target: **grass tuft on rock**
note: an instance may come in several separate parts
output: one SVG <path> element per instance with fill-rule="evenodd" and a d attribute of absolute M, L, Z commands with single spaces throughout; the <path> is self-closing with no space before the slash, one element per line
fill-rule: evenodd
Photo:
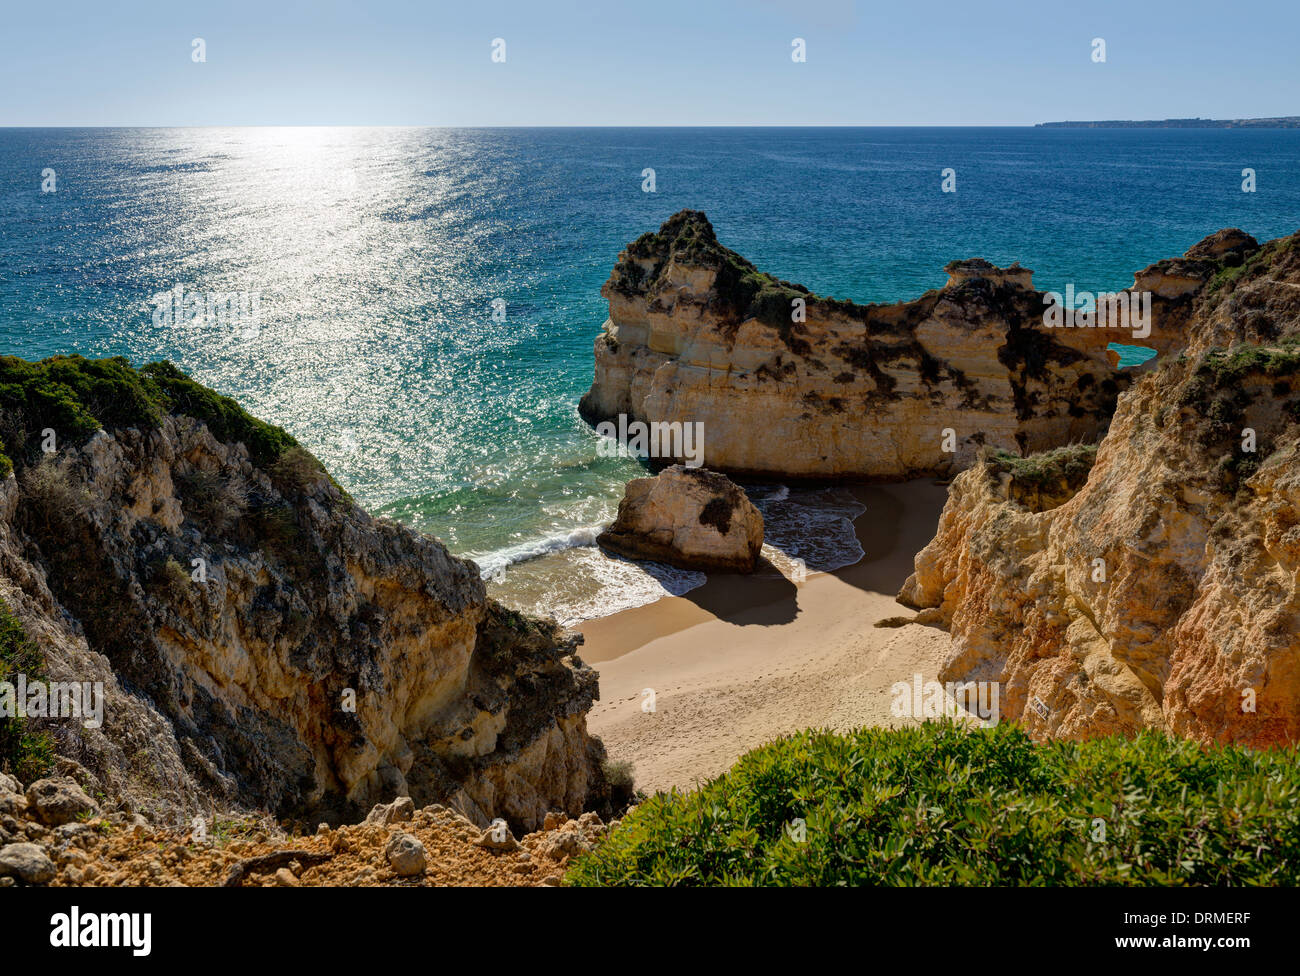
<path fill-rule="evenodd" d="M 1158 733 L 1070 742 L 1035 743 L 1014 724 L 974 730 L 943 722 L 902 729 L 865 728 L 844 735 L 807 730 L 745 754 L 729 772 L 691 793 L 658 794 L 638 806 L 601 847 L 575 861 L 565 880 L 571 886 L 725 885 L 730 886 L 981 885 L 1294 885 L 1300 882 L 1300 758 L 1295 748 L 1260 752 L 1236 746 L 1205 747 Z"/>
<path fill-rule="evenodd" d="M 987 470 L 994 475 L 1010 474 L 1009 493 L 1011 498 L 1033 511 L 1040 512 L 1056 507 L 1075 495 L 1086 482 L 1096 459 L 1097 445 L 1074 444 L 1023 457 L 1001 450 L 987 451 L 984 458 Z"/>

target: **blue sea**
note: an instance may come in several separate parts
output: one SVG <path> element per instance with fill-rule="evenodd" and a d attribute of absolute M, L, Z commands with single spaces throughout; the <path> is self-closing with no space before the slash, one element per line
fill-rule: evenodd
<path fill-rule="evenodd" d="M 1129 286 L 1133 272 L 1229 225 L 1266 240 L 1300 228 L 1300 131 L 961 128 L 401 129 L 326 128 L 28 129 L 0 129 L 0 352 L 34 359 L 52 354 L 123 355 L 137 363 L 166 358 L 298 437 L 363 505 L 440 537 L 455 552 L 475 558 L 505 599 L 571 622 L 698 586 L 703 576 L 604 558 L 590 543 L 613 515 L 624 481 L 643 472 L 635 459 L 599 457 L 596 436 L 577 416 L 576 403 L 592 379 L 592 344 L 608 311 L 598 292 L 622 246 L 684 206 L 707 212 L 721 240 L 765 269 L 823 294 L 864 302 L 909 299 L 943 283 L 946 262 L 974 256 L 1032 267 L 1039 289 L 1105 291 Z M 863 508 L 847 491 L 755 486 L 774 546 L 817 571 L 860 557 L 850 522 Z M 216 321 L 157 323 L 152 296 L 177 286 L 192 292 L 241 292 L 259 295 L 260 326 L 252 331 Z M 955 169 L 957 193 L 940 192 L 942 170 Z M 1257 191 L 1242 192 L 1244 168 L 1256 170 Z M 654 169 L 655 193 L 642 191 L 646 168 Z"/>

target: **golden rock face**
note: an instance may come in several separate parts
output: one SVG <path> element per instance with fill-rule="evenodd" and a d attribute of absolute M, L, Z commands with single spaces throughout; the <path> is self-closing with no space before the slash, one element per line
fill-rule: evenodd
<path fill-rule="evenodd" d="M 69 748 L 87 777 L 110 799 L 169 823 L 198 809 L 264 809 L 285 817 L 349 819 L 379 802 L 408 794 L 420 803 L 449 800 L 483 824 L 500 815 L 530 830 L 552 809 L 580 813 L 600 783 L 601 747 L 586 732 L 585 717 L 596 692 L 596 675 L 576 657 L 577 636 L 509 612 L 488 599 L 476 566 L 450 555 L 441 542 L 360 510 L 317 468 L 300 481 L 252 463 L 243 445 L 222 442 L 192 417 L 166 415 L 157 431 L 105 430 L 0 484 L 0 594 L 43 649 L 48 670 L 62 680 L 103 681 L 106 701 L 103 727 L 79 730 Z M 49 519 L 50 500 L 79 499 Z"/>
<path fill-rule="evenodd" d="M 1031 272 L 1018 266 L 1003 270 L 979 259 L 949 265 L 949 285 L 906 303 L 866 306 L 820 298 L 762 273 L 716 242 L 704 215 L 684 212 L 623 253 L 601 293 L 609 300 L 609 318 L 595 344 L 595 379 L 580 408 L 593 423 L 623 415 L 646 422 L 702 422 L 706 435 L 705 466 L 725 473 L 777 477 L 900 479 L 925 475 L 949 475 L 969 465 L 981 445 L 1030 451 L 1097 437 L 1129 377 L 1116 372 L 1105 346 L 1117 336 L 1094 330 L 1049 329 L 1043 325 L 1044 296 L 1032 288 Z"/>
<path fill-rule="evenodd" d="M 1300 423 L 1300 310 L 1293 293 L 1300 290 L 1300 258 L 1295 237 L 1265 245 L 1229 287 L 1203 288 L 1184 314 L 1186 357 L 1147 373 L 1122 397 L 1085 483 L 1069 498 L 1041 512 L 1014 499 L 1009 475 L 992 459 L 956 477 L 936 535 L 920 554 L 899 598 L 919 607 L 935 608 L 954 639 L 941 676 L 946 680 L 1003 681 L 1002 714 L 1045 736 L 1080 737 L 1157 728 L 1199 740 L 1266 746 L 1300 741 Z"/>

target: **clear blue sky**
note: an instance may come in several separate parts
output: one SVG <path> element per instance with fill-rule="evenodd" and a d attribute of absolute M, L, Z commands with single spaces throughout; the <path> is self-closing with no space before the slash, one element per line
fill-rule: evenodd
<path fill-rule="evenodd" d="M 0 124 L 264 125 L 269 124 L 552 125 L 817 124 L 1009 124 L 1068 119 L 1271 116 L 1300 114 L 1300 1 L 1239 3 L 1166 0 L 995 2 L 964 0 L 668 0 L 581 2 L 577 0 L 293 2 L 225 0 L 221 2 L 68 0 L 54 5 L 11 0 L 0 19 Z M 1090 41 L 1106 39 L 1107 63 L 1092 63 Z M 791 62 L 791 39 L 807 41 L 807 62 Z M 205 39 L 207 63 L 191 61 L 191 39 Z M 491 42 L 506 40 L 506 63 L 491 62 Z"/>

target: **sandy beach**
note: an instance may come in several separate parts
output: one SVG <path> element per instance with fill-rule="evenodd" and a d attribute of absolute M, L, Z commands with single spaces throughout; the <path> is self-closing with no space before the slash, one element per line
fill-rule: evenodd
<path fill-rule="evenodd" d="M 890 686 L 919 672 L 925 680 L 935 679 L 949 636 L 938 628 L 913 624 L 898 628 L 875 628 L 877 620 L 911 613 L 893 598 L 912 569 L 913 557 L 932 537 L 946 497 L 946 488 L 928 479 L 893 485 L 858 487 L 854 492 L 867 509 L 854 523 L 865 557 L 856 564 L 831 573 L 811 574 L 801 585 L 782 579 L 715 576 L 695 591 L 587 622 L 578 628 L 586 638 L 582 657 L 600 671 L 601 700 L 589 714 L 589 728 L 603 738 L 612 759 L 633 762 L 638 787 L 649 791 L 691 787 L 728 769 L 741 754 L 778 736 L 813 726 L 844 730 L 859 725 L 900 723 L 890 715 Z M 643 690 L 653 689 L 654 711 L 643 710 Z"/>

